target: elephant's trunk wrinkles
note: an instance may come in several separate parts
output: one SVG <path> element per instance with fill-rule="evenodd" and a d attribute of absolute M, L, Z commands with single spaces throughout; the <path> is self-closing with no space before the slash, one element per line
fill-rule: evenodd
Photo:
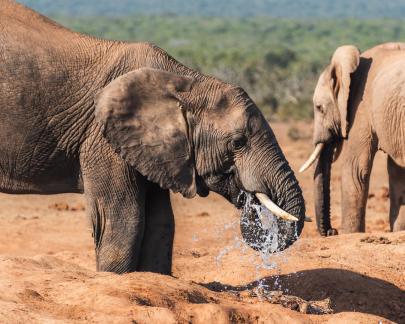
<path fill-rule="evenodd" d="M 318 160 L 315 171 L 314 178 L 315 185 L 314 188 L 315 210 L 316 216 L 316 220 L 319 233 L 323 236 L 327 236 L 331 234 L 332 229 L 330 219 L 330 185 L 331 167 L 335 145 L 329 144 L 324 147 Z"/>
<path fill-rule="evenodd" d="M 271 187 L 270 193 L 273 200 L 282 210 L 291 215 L 297 218 L 299 223 L 302 223 L 305 217 L 305 206 L 303 196 L 297 180 L 293 172 L 288 164 L 286 160 L 280 163 L 278 170 L 275 176 L 271 178 L 267 178 L 266 181 L 269 189 Z M 298 227 L 303 227 L 299 225 Z"/>
<path fill-rule="evenodd" d="M 244 240 L 248 243 L 250 247 L 263 253 L 271 253 L 284 250 L 296 241 L 303 228 L 305 216 L 305 207 L 303 197 L 297 181 L 290 167 L 279 149 L 273 154 L 263 155 L 255 161 L 257 166 L 252 176 L 255 180 L 251 183 L 252 189 L 249 190 L 254 193 L 259 202 L 272 212 L 274 216 L 278 216 L 276 222 L 272 221 L 266 221 L 266 214 L 262 214 L 256 212 L 251 213 L 252 209 L 247 209 L 242 213 L 241 224 L 241 229 Z"/>
<path fill-rule="evenodd" d="M 304 225 L 305 213 L 305 205 L 301 190 L 294 174 L 277 144 L 275 149 L 270 149 L 264 162 L 257 166 L 257 170 L 264 181 L 264 185 L 266 188 L 265 194 L 284 212 L 284 219 L 279 217 L 279 226 L 281 243 L 280 250 L 285 249 L 295 241 L 301 233 Z M 274 173 L 264 170 L 262 168 L 271 168 Z M 291 221 L 293 217 L 297 221 Z M 271 206 L 266 206 L 267 208 L 271 209 Z M 291 219 L 286 221 L 286 217 Z"/>

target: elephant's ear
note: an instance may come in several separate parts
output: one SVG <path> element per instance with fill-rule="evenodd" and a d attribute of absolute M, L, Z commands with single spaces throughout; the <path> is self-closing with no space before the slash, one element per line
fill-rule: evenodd
<path fill-rule="evenodd" d="M 95 100 L 95 112 L 96 120 L 103 125 L 103 135 L 120 156 L 149 180 L 158 184 L 163 188 L 182 193 L 186 197 L 193 197 L 196 193 L 195 167 L 188 125 L 180 94 L 191 90 L 193 79 L 164 71 L 147 68 L 143 68 L 128 73 L 114 80 L 97 94 Z"/>
<path fill-rule="evenodd" d="M 343 138 L 347 138 L 348 128 L 348 119 L 347 121 L 349 95 L 350 91 L 351 75 L 358 68 L 360 61 L 360 51 L 354 46 L 348 45 L 337 48 L 331 60 L 331 67 L 330 65 L 331 77 L 333 80 L 333 90 L 338 106 L 340 113 L 342 134 Z"/>

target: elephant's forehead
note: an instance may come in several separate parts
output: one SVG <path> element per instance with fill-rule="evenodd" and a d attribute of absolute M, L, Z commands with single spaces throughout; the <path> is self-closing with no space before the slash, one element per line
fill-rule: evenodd
<path fill-rule="evenodd" d="M 316 103 L 321 103 L 325 101 L 326 100 L 330 100 L 331 91 L 330 80 L 331 79 L 327 78 L 326 71 L 324 71 L 320 76 L 317 84 L 314 91 L 313 100 Z"/>
<path fill-rule="evenodd" d="M 237 130 L 243 129 L 247 127 L 248 114 L 246 110 L 240 107 L 234 107 L 225 110 L 218 114 L 216 114 L 210 118 L 212 123 L 215 128 L 221 129 L 226 132 L 231 132 Z"/>

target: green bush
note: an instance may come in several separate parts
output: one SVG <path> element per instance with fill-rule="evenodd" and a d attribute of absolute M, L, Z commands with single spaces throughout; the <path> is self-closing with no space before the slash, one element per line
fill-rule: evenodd
<path fill-rule="evenodd" d="M 202 72 L 242 86 L 268 117 L 284 119 L 312 119 L 312 94 L 320 71 L 327 65 L 334 50 L 339 46 L 345 44 L 353 44 L 363 50 L 383 42 L 405 40 L 405 25 L 402 20 L 357 20 L 353 19 L 327 20 L 278 19 L 266 17 L 237 18 L 158 16 L 133 16 L 109 18 L 104 17 L 84 18 L 74 18 L 56 17 L 61 23 L 78 31 L 110 39 L 153 42 L 167 51 L 177 59 L 185 64 Z"/>

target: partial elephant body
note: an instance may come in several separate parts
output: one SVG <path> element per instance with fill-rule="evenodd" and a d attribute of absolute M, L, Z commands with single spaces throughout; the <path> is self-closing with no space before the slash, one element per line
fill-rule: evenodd
<path fill-rule="evenodd" d="M 278 145 L 270 127 L 257 107 L 242 89 L 185 67 L 159 48 L 149 43 L 127 43 L 103 40 L 72 32 L 44 17 L 10 0 L 0 0 L 0 191 L 10 193 L 27 193 L 48 194 L 68 192 L 85 193 L 92 223 L 98 270 L 119 272 L 148 271 L 170 273 L 174 232 L 174 219 L 168 191 L 180 192 L 189 199 L 197 194 L 205 196 L 211 191 L 217 192 L 239 207 L 240 193 L 245 192 L 270 199 L 284 211 L 275 213 L 291 219 L 299 219 L 297 223 L 281 221 L 285 241 L 279 246 L 284 249 L 293 243 L 302 230 L 305 213 L 304 201 L 297 181 Z"/>
<path fill-rule="evenodd" d="M 116 66 L 114 48 L 118 46 L 113 43 L 91 41 L 87 37 L 72 33 L 23 7 L 8 1 L 0 1 L 0 92 L 0 114 L 1 118 L 0 147 L 1 156 L 0 165 L 2 190 L 12 193 L 30 193 L 84 192 L 80 176 L 78 160 L 81 144 L 86 137 L 86 132 L 92 122 L 94 92 L 107 84 L 114 76 Z M 103 68 L 99 65 L 101 60 L 105 62 Z"/>
<path fill-rule="evenodd" d="M 391 230 L 405 230 L 405 192 L 404 188 L 405 176 L 405 45 L 401 43 L 387 43 L 375 47 L 360 55 L 353 47 L 345 46 L 337 49 L 329 67 L 323 72 L 314 94 L 315 116 L 315 127 L 314 140 L 315 144 L 322 143 L 328 146 L 343 145 L 342 157 L 343 161 L 342 172 L 342 229 L 343 233 L 365 231 L 365 212 L 368 194 L 369 182 L 374 156 L 377 151 L 381 150 L 387 153 L 389 161 L 388 166 L 389 175 L 395 173 L 395 181 L 390 175 L 390 218 Z M 330 178 L 315 186 L 315 193 L 318 198 L 316 205 L 324 205 L 324 197 L 317 192 L 326 190 L 321 186 L 329 186 Z M 346 89 L 351 91 L 347 102 L 332 101 L 324 98 L 333 98 Z M 334 67 L 344 66 L 346 60 L 353 62 L 358 62 L 350 72 Z M 325 218 L 324 223 L 328 224 L 329 212 L 324 209 L 322 213 L 317 214 L 317 218 Z M 324 227 L 319 227 L 321 234 L 327 235 L 331 225 Z M 349 83 L 344 84 L 340 81 L 344 75 L 351 77 Z M 317 172 L 314 180 L 325 177 L 323 172 Z M 344 133 L 343 125 L 347 122 L 348 136 Z M 347 119 L 341 112 L 347 110 Z M 328 163 L 320 160 L 317 164 Z"/>
<path fill-rule="evenodd" d="M 385 53 L 388 51 L 379 49 L 377 54 L 373 55 L 373 61 L 380 66 L 375 66 L 372 64 L 371 71 L 375 76 L 370 88 L 366 87 L 366 91 L 370 91 L 372 95 L 370 106 L 371 110 L 371 121 L 373 129 L 378 139 L 378 148 L 388 154 L 395 162 L 398 165 L 405 168 L 405 49 L 391 53 Z M 366 58 L 371 53 L 365 53 Z"/>
<path fill-rule="evenodd" d="M 344 162 L 342 178 L 342 215 L 344 215 L 342 222 L 342 232 L 365 231 L 365 211 L 368 194 L 369 181 L 374 157 L 377 150 L 381 150 L 389 156 L 388 171 L 392 173 L 391 169 L 395 167 L 397 179 L 389 178 L 390 186 L 390 220 L 391 230 L 405 230 L 405 206 L 401 209 L 400 205 L 405 205 L 405 192 L 402 184 L 405 183 L 405 49 L 400 42 L 397 47 L 392 42 L 386 46 L 378 46 L 365 52 L 361 56 L 359 69 L 352 75 L 353 85 L 349 106 L 351 128 L 343 154 Z"/>
<path fill-rule="evenodd" d="M 173 70 L 181 69 L 183 73 L 194 73 L 171 58 L 158 48 L 148 43 L 128 43 L 100 40 L 80 34 L 74 33 L 37 14 L 11 2 L 2 0 L 0 4 L 0 47 L 2 69 L 0 75 L 1 92 L 0 101 L 1 128 L 0 139 L 0 151 L 3 155 L 0 161 L 1 189 L 11 193 L 44 193 L 83 192 L 83 186 L 78 163 L 82 143 L 89 135 L 89 130 L 94 122 L 94 95 L 118 76 L 145 66 Z M 12 135 L 13 141 L 9 140 Z"/>

